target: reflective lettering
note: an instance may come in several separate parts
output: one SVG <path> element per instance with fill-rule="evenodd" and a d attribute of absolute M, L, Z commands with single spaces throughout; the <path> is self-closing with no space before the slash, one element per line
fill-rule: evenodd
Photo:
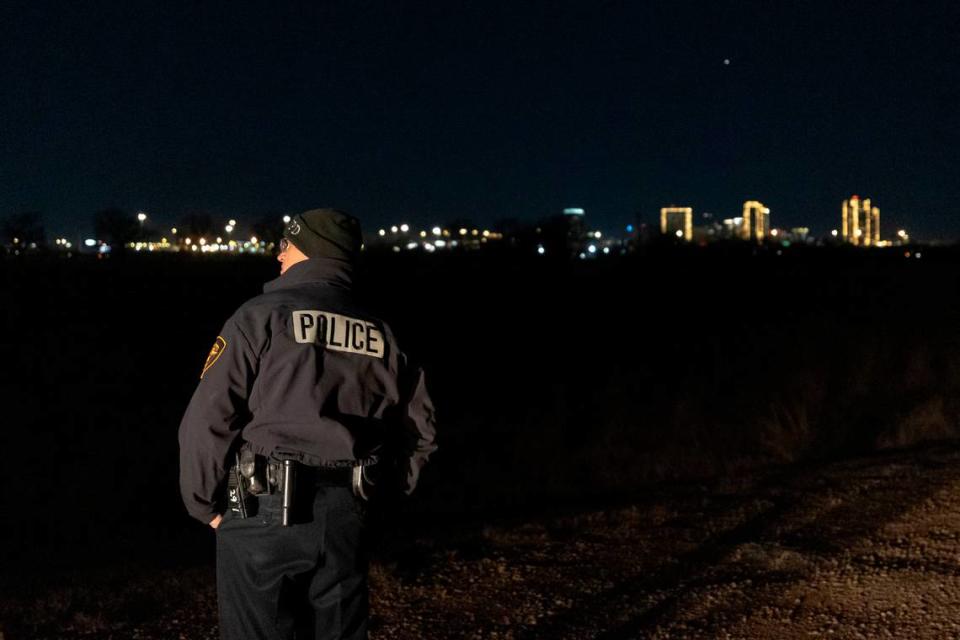
<path fill-rule="evenodd" d="M 309 342 L 316 342 L 320 344 L 327 344 L 327 329 L 328 325 L 327 316 L 320 314 L 316 316 L 317 320 L 318 330 L 315 335 L 315 339 Z"/>
<path fill-rule="evenodd" d="M 317 332 L 308 333 L 309 330 L 315 328 L 315 320 L 313 316 L 308 314 L 304 314 L 299 317 L 299 327 L 300 335 L 304 341 L 311 341 L 314 339 L 307 336 L 315 336 Z"/>
<path fill-rule="evenodd" d="M 362 340 L 358 341 L 358 330 L 363 330 L 367 328 L 366 326 L 357 323 L 352 326 L 351 345 L 354 349 L 359 351 L 364 349 L 364 341 Z"/>
<path fill-rule="evenodd" d="M 378 339 L 377 338 L 380 334 L 379 330 L 377 330 L 375 326 L 368 324 L 367 327 L 367 340 L 366 353 L 375 354 L 383 358 L 383 346 L 377 346 Z"/>
<path fill-rule="evenodd" d="M 332 316 L 330 319 L 330 331 L 328 341 L 327 339 L 328 346 L 333 347 L 341 347 L 345 346 L 345 343 L 339 343 L 336 341 L 337 323 L 337 316 Z"/>
<path fill-rule="evenodd" d="M 332 351 L 357 354 L 372 357 L 383 358 L 385 350 L 382 332 L 375 324 L 339 314 L 316 310 L 298 310 L 292 312 L 294 340 L 300 344 L 314 344 Z"/>

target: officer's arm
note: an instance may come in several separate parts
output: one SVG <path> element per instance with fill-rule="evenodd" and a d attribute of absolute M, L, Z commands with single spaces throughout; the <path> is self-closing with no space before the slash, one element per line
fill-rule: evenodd
<path fill-rule="evenodd" d="M 221 511 L 218 504 L 219 492 L 229 466 L 228 458 L 233 444 L 249 416 L 247 401 L 257 370 L 257 353 L 232 317 L 224 327 L 205 365 L 200 382 L 189 404 L 179 429 L 180 458 L 180 487 L 183 500 L 189 514 L 205 524 L 212 524 Z"/>
<path fill-rule="evenodd" d="M 401 416 L 408 457 L 408 466 L 406 472 L 406 494 L 412 493 L 416 486 L 420 472 L 430 456 L 437 448 L 435 441 L 435 412 L 433 404 L 426 387 L 424 372 L 421 367 L 411 367 L 406 376 L 406 385 L 405 402 Z"/>

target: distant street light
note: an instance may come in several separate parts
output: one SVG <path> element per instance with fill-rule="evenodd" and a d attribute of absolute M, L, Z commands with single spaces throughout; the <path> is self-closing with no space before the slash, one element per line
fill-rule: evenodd
<path fill-rule="evenodd" d="M 139 230 L 138 239 L 143 239 L 144 233 L 144 223 L 147 218 L 147 214 L 142 211 L 137 214 L 137 218 L 139 223 Z"/>
<path fill-rule="evenodd" d="M 290 223 L 291 219 L 292 218 L 288 215 L 284 215 L 283 218 L 283 222 L 286 224 Z"/>

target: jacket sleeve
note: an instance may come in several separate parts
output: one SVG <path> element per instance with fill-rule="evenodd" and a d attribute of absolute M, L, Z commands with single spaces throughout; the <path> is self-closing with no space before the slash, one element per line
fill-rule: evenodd
<path fill-rule="evenodd" d="M 225 325 L 206 361 L 200 380 L 179 427 L 180 466 L 180 486 L 182 498 L 189 514 L 207 525 L 222 510 L 222 505 L 218 504 L 229 463 L 228 459 L 233 445 L 249 415 L 247 402 L 257 371 L 258 355 L 233 317 Z"/>
<path fill-rule="evenodd" d="M 426 387 L 424 371 L 419 367 L 409 367 L 406 378 L 404 403 L 401 414 L 405 446 L 407 456 L 406 465 L 405 492 L 409 495 L 416 487 L 421 470 L 437 447 L 435 440 L 436 435 L 434 406 Z"/>

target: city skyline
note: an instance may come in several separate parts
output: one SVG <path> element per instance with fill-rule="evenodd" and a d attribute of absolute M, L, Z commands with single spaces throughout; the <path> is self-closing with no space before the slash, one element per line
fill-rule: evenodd
<path fill-rule="evenodd" d="M 607 222 L 592 225 L 605 234 L 617 234 L 638 225 L 658 226 L 662 234 L 668 219 L 665 215 L 685 214 L 683 238 L 692 239 L 692 229 L 721 222 L 728 223 L 736 221 L 738 233 L 745 239 L 764 239 L 774 229 L 786 230 L 800 227 L 812 229 L 802 220 L 774 225 L 770 223 L 771 208 L 756 200 L 742 201 L 742 215 L 726 215 L 716 210 L 701 210 L 693 206 L 663 205 L 647 219 L 639 213 L 632 219 L 625 216 L 621 222 L 611 225 Z M 419 229 L 432 229 L 439 226 L 458 226 L 462 223 L 478 227 L 498 229 L 500 222 L 507 221 L 529 226 L 558 215 L 568 215 L 572 212 L 593 223 L 595 218 L 589 217 L 589 209 L 582 207 L 565 207 L 561 210 L 537 216 L 501 217 L 485 223 L 463 217 L 423 222 L 417 215 L 408 215 L 400 221 L 386 221 L 385 228 L 402 224 L 411 224 Z M 157 216 L 142 209 L 126 210 L 114 207 L 108 207 L 99 211 L 112 210 L 123 213 L 138 221 L 141 227 L 146 224 L 158 237 L 164 235 L 164 229 L 175 229 L 182 224 L 183 219 L 198 214 L 210 217 L 214 224 L 225 221 L 229 229 L 224 230 L 228 235 L 238 223 L 231 214 L 214 215 L 207 211 L 193 211 L 177 216 Z M 840 219 L 822 229 L 814 229 L 810 235 L 825 238 L 831 234 L 847 242 L 847 207 L 850 202 L 860 200 L 860 196 L 855 194 L 841 201 Z M 91 238 L 96 235 L 93 231 L 95 213 L 89 216 L 88 222 L 69 229 L 48 227 L 45 234 L 49 237 Z M 299 211 L 268 214 L 255 214 L 240 223 L 249 229 L 273 218 L 286 222 Z M 952 240 L 948 238 L 918 238 L 911 230 L 911 234 L 919 241 L 938 243 Z M 364 225 L 364 232 L 372 236 L 384 227 L 371 227 Z M 904 225 L 893 225 L 884 214 L 884 220 L 887 225 L 902 231 Z M 857 244 L 853 239 L 856 227 L 851 225 L 849 242 Z M 16 213 L 39 213 L 43 218 L 43 212 L 25 210 Z M 869 206 L 871 198 L 865 198 L 865 206 Z M 874 206 L 874 215 L 880 215 Z M 755 228 L 751 231 L 751 218 Z"/>
<path fill-rule="evenodd" d="M 840 226 L 825 233 L 810 233 L 809 226 L 777 227 L 770 224 L 770 208 L 755 200 L 744 201 L 742 216 L 718 219 L 708 212 L 701 215 L 703 224 L 694 225 L 694 209 L 688 206 L 662 206 L 657 231 L 645 223 L 630 224 L 611 234 L 588 224 L 585 208 L 567 207 L 562 213 L 530 223 L 519 223 L 506 227 L 480 228 L 466 221 L 425 227 L 402 222 L 363 231 L 367 248 L 391 247 L 393 251 L 422 250 L 432 253 L 438 250 L 463 249 L 471 250 L 500 245 L 505 239 L 510 247 L 545 255 L 549 245 L 551 254 L 559 250 L 583 258 L 626 254 L 659 238 L 701 245 L 733 241 L 788 248 L 794 244 L 824 246 L 847 245 L 884 248 L 918 243 L 905 228 L 898 228 L 885 239 L 881 233 L 879 207 L 872 206 L 872 200 L 855 194 L 842 202 Z M 97 222 L 103 226 L 105 235 L 96 233 L 87 238 L 77 233 L 73 240 L 63 235 L 55 235 L 53 245 L 39 240 L 35 219 L 22 223 L 24 235 L 17 239 L 14 226 L 3 226 L 1 239 L 6 249 L 16 254 L 45 246 L 68 252 L 108 253 L 120 247 L 138 252 L 168 251 L 194 253 L 240 253 L 269 254 L 274 251 L 283 226 L 291 223 L 292 215 L 260 220 L 252 226 L 233 218 L 225 221 L 206 216 L 184 220 L 182 225 L 164 228 L 151 224 L 149 215 L 141 210 L 134 215 L 114 210 Z"/>

